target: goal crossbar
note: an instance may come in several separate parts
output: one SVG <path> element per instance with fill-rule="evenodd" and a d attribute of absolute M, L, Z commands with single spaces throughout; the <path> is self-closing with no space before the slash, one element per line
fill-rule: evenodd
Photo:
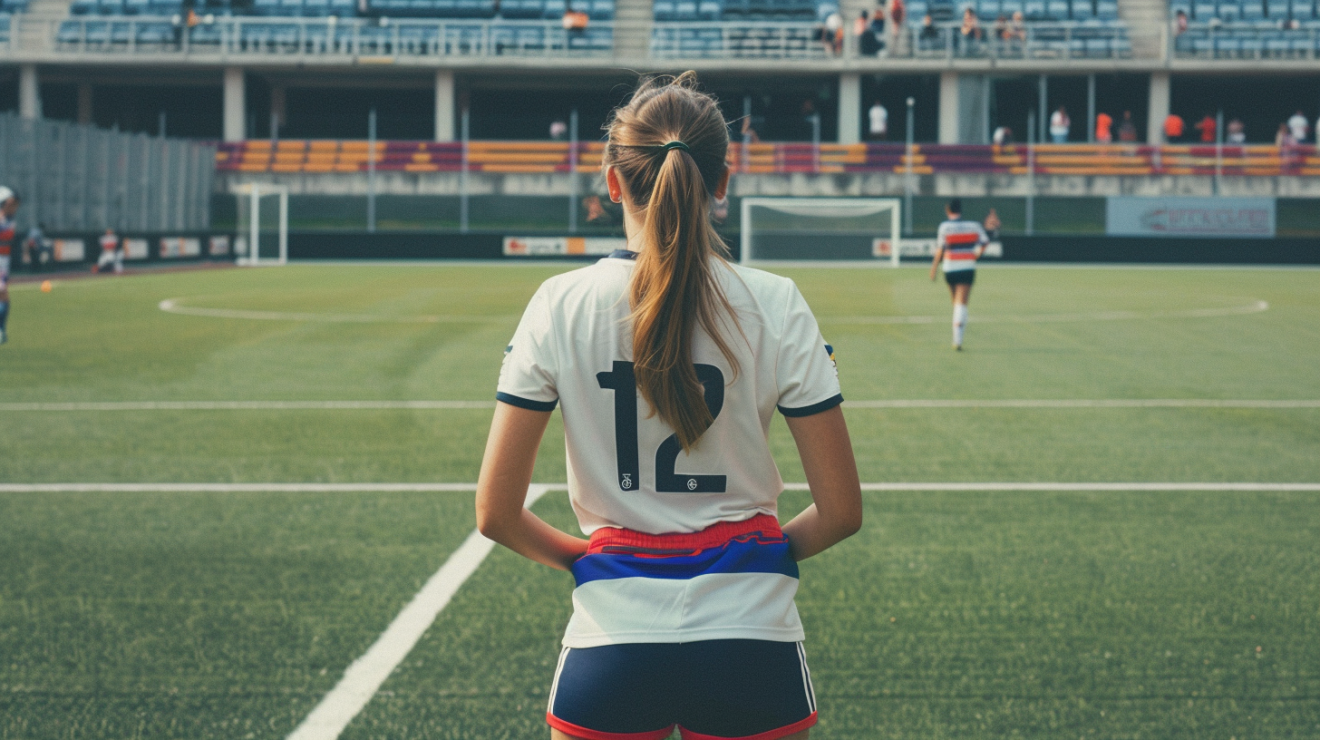
<path fill-rule="evenodd" d="M 889 212 L 889 227 L 885 230 L 879 230 L 873 240 L 872 256 L 874 264 L 887 264 L 896 268 L 900 264 L 901 214 L 901 201 L 896 198 L 822 198 L 800 197 L 749 197 L 741 200 L 740 264 L 771 261 L 753 256 L 754 246 L 753 210 L 759 207 L 789 214 L 823 218 L 836 217 L 864 216 Z M 856 265 L 857 261 L 836 260 L 841 265 Z M 888 250 L 887 259 L 880 256 L 883 248 Z"/>

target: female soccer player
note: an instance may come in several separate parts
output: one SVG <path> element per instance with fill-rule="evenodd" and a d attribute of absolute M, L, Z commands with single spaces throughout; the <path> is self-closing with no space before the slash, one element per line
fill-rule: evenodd
<path fill-rule="evenodd" d="M 573 573 L 577 586 L 546 715 L 553 740 L 660 740 L 679 727 L 684 738 L 805 738 L 817 715 L 796 611 L 797 563 L 854 534 L 862 522 L 860 488 L 832 357 L 809 308 L 791 280 L 729 264 L 708 217 L 712 202 L 726 195 L 728 130 L 714 99 L 696 91 L 692 72 L 677 78 L 647 81 L 612 118 L 604 160 L 609 197 L 623 204 L 629 246 L 588 267 L 551 278 L 535 293 L 505 354 L 495 413 L 477 490 L 477 519 L 481 533 L 531 559 Z M 522 507 L 539 444 L 553 408 L 562 401 L 570 499 L 587 541 L 556 530 Z M 780 530 L 775 503 L 783 485 L 766 441 L 775 407 L 787 418 L 815 502 Z"/>
<path fill-rule="evenodd" d="M 989 240 L 981 224 L 974 221 L 966 221 L 961 218 L 961 200 L 956 198 L 949 201 L 946 207 L 947 220 L 938 226 L 936 249 L 930 270 L 930 280 L 935 281 L 937 269 L 942 262 L 946 281 L 950 290 L 953 306 L 952 328 L 953 332 L 953 348 L 961 352 L 966 322 L 968 318 L 968 304 L 971 290 L 975 277 L 976 260 L 982 256 Z"/>

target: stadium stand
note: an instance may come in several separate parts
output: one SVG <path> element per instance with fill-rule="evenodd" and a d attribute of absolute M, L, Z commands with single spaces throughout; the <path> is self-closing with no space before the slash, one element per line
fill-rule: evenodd
<path fill-rule="evenodd" d="M 1 0 L 0 5 L 0 49 L 9 46 L 13 26 L 12 17 L 26 11 L 28 6 L 28 0 Z"/>
<path fill-rule="evenodd" d="M 1175 34 L 1174 51 L 1176 56 L 1185 58 L 1298 59 L 1314 59 L 1320 56 L 1320 16 L 1313 0 L 1170 0 L 1169 11 Z M 1180 30 L 1180 17 L 1186 20 L 1186 28 Z"/>
<path fill-rule="evenodd" d="M 1129 58 L 1133 50 L 1126 27 L 1119 19 L 1117 0 L 982 0 L 956 4 L 950 0 L 916 0 L 908 5 L 908 19 L 899 38 L 890 33 L 876 44 L 874 51 L 862 51 L 851 37 L 851 18 L 843 26 L 850 54 L 860 53 L 886 56 L 1028 58 Z M 651 53 L 658 58 L 829 57 L 834 55 L 826 39 L 826 19 L 841 10 L 839 4 L 811 0 L 654 0 Z M 959 11 L 971 7 L 981 25 L 978 33 L 964 34 Z M 1017 34 L 1009 33 L 1009 22 L 1020 11 L 1023 15 L 1023 26 Z M 929 13 L 935 24 L 930 30 L 922 29 L 923 17 Z"/>
<path fill-rule="evenodd" d="M 1245 175 L 1249 176 L 1320 175 L 1320 153 L 1313 147 L 1225 146 L 1220 153 L 1214 146 L 1106 146 L 1100 145 L 1037 145 L 1032 156 L 1036 174 L 1096 176 L 1115 175 Z M 767 144 L 733 145 L 728 160 L 736 171 L 754 174 L 831 174 L 890 172 L 901 174 L 909 171 L 905 145 L 895 144 L 822 145 L 818 160 L 810 144 Z M 218 172 L 305 174 L 366 172 L 370 153 L 368 141 L 249 141 L 221 145 L 216 157 Z M 911 172 L 916 175 L 947 174 L 991 174 L 1020 175 L 1028 172 L 1027 146 L 919 145 L 912 148 Z M 468 172 L 561 174 L 570 170 L 570 145 L 566 143 L 473 141 L 469 143 Z M 382 171 L 407 172 L 457 172 L 463 168 L 462 143 L 390 141 L 376 143 L 375 169 Z M 577 172 L 591 175 L 599 170 L 603 146 L 598 141 L 578 144 Z"/>
<path fill-rule="evenodd" d="M 72 51 L 136 51 L 153 48 L 216 48 L 223 53 L 244 54 L 460 55 L 481 56 L 544 54 L 590 55 L 608 53 L 612 48 L 614 0 L 578 0 L 589 18 L 587 28 L 566 31 L 562 23 L 565 7 L 563 0 L 387 0 L 243 0 L 211 0 L 190 11 L 182 0 L 73 0 L 69 18 L 60 25 L 56 39 L 61 48 Z"/>

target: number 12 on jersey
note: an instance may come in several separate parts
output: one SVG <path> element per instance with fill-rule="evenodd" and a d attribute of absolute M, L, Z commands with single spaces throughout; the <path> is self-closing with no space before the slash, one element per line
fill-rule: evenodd
<path fill-rule="evenodd" d="M 620 488 L 625 491 L 635 490 L 640 484 L 636 380 L 632 362 L 614 361 L 611 371 L 598 373 L 596 377 L 601 388 L 614 391 L 614 407 L 617 463 Z M 675 435 L 671 435 L 661 443 L 655 454 L 656 488 L 657 492 L 682 492 L 709 493 L 726 492 L 726 475 L 677 474 L 674 470 L 681 446 Z M 704 388 L 704 400 L 713 418 L 719 416 L 724 400 L 724 376 L 717 366 L 695 363 L 696 374 Z"/>

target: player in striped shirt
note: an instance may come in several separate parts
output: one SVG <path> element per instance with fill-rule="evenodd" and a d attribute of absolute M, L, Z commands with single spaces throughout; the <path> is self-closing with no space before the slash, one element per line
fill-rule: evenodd
<path fill-rule="evenodd" d="M 8 187 L 0 186 L 0 344 L 7 342 L 7 321 L 9 309 L 8 278 L 16 226 L 14 219 L 21 200 L 17 194 Z"/>
<path fill-rule="evenodd" d="M 853 534 L 861 525 L 860 487 L 831 354 L 805 301 L 791 280 L 729 263 L 710 221 L 711 206 L 727 191 L 727 126 L 713 97 L 695 91 L 695 76 L 688 72 L 675 80 L 646 82 L 612 118 L 604 160 L 609 197 L 622 203 L 629 248 L 545 282 L 532 298 L 506 353 L 498 384 L 497 407 L 478 484 L 477 517 L 481 533 L 531 559 L 572 573 L 577 586 L 546 713 L 553 740 L 662 740 L 678 726 L 684 738 L 805 739 L 817 716 L 803 645 L 804 633 L 794 602 L 800 562 Z M 553 528 L 523 507 L 540 440 L 556 404 L 563 414 L 570 500 L 586 540 Z M 795 439 L 815 503 L 780 528 L 776 502 L 784 487 L 766 439 L 774 411 L 780 411 Z"/>
<path fill-rule="evenodd" d="M 929 275 L 933 282 L 936 278 L 937 268 L 942 264 L 946 281 L 951 292 L 953 307 L 952 327 L 954 349 L 961 351 L 965 328 L 968 318 L 968 303 L 975 276 L 976 261 L 982 256 L 989 240 L 981 224 L 961 219 L 962 206 L 960 199 L 955 198 L 949 201 L 946 207 L 947 220 L 940 224 L 937 233 L 937 247 Z"/>

